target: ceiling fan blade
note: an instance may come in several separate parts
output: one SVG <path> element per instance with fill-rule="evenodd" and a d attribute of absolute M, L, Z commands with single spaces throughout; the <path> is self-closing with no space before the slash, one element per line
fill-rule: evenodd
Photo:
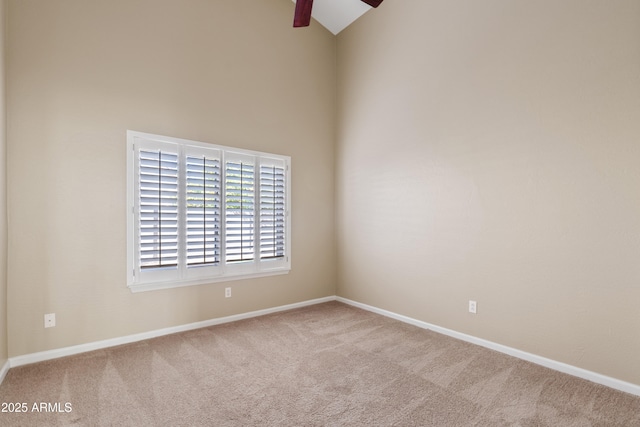
<path fill-rule="evenodd" d="M 361 0 L 365 3 L 374 8 L 376 8 L 381 4 L 383 0 Z"/>
<path fill-rule="evenodd" d="M 311 15 L 313 0 L 296 0 L 296 3 L 293 27 L 305 27 L 310 25 Z"/>

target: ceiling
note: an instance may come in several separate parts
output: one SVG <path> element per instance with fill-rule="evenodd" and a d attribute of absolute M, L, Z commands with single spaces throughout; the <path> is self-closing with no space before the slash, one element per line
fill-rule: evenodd
<path fill-rule="evenodd" d="M 341 31 L 365 13 L 372 8 L 366 4 L 359 0 L 314 0 L 313 4 L 312 15 L 313 18 L 335 35 Z M 315 25 L 312 21 L 311 25 Z M 295 3 L 296 0 L 291 0 Z"/>

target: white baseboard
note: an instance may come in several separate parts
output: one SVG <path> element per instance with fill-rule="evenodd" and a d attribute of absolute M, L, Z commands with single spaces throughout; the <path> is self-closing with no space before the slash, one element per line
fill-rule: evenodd
<path fill-rule="evenodd" d="M 445 328 L 388 311 L 354 301 L 341 297 L 336 297 L 337 301 L 372 312 L 410 324 L 421 328 L 426 329 L 497 351 L 530 362 L 564 373 L 631 394 L 640 396 L 640 385 L 634 384 L 600 374 L 550 359 L 476 337 Z"/>
<path fill-rule="evenodd" d="M 0 369 L 0 383 L 1 385 L 5 377 L 9 370 L 10 366 L 10 362 L 8 359 Z"/>
<path fill-rule="evenodd" d="M 426 329 L 481 346 L 555 370 L 634 395 L 640 396 L 640 386 L 540 356 L 469 335 L 435 325 L 341 297 L 330 296 L 322 298 L 235 315 L 142 333 L 63 348 L 24 355 L 10 358 L 0 369 L 0 385 L 10 368 L 111 347 L 131 343 L 162 336 L 231 322 L 332 301 L 337 301 Z"/>
<path fill-rule="evenodd" d="M 8 362 L 0 373 L 6 373 L 9 367 L 15 367 L 24 365 L 97 350 L 140 341 L 148 339 L 176 333 L 212 326 L 265 315 L 336 300 L 336 296 L 331 296 L 312 300 L 245 313 L 172 327 L 126 336 L 73 346 L 13 357 L 9 358 Z"/>

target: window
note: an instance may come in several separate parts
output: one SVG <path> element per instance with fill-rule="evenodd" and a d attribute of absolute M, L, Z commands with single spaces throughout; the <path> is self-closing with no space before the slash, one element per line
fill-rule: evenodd
<path fill-rule="evenodd" d="M 133 292 L 287 273 L 290 269 L 290 157 L 282 156 L 136 132 L 128 131 L 128 285 Z"/>

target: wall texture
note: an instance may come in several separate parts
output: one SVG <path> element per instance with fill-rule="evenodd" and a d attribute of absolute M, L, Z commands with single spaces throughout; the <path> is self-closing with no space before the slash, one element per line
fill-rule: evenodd
<path fill-rule="evenodd" d="M 0 370 L 4 366 L 8 358 L 7 334 L 8 330 L 7 325 L 7 214 L 6 191 L 6 105 L 5 82 L 6 71 L 5 52 L 6 30 L 6 0 L 0 0 Z"/>
<path fill-rule="evenodd" d="M 291 28 L 294 5 L 288 0 L 251 1 L 197 0 L 10 0 L 8 58 L 8 149 L 9 257 L 8 285 L 9 357 L 16 356 L 292 303 L 335 294 L 334 192 L 335 38 L 318 24 L 301 33 Z M 232 283 L 233 298 L 224 299 L 223 283 L 133 294 L 126 288 L 126 129 L 283 154 L 292 156 L 293 191 L 292 200 L 292 272 L 288 275 Z M 57 314 L 57 327 L 44 330 L 43 314 Z"/>
<path fill-rule="evenodd" d="M 385 2 L 338 36 L 337 208 L 339 276 L 338 295 L 640 385 L 640 315 L 640 167 L 640 4 L 637 0 L 447 1 L 402 0 Z M 467 301 L 478 301 L 478 315 L 467 313 Z"/>

